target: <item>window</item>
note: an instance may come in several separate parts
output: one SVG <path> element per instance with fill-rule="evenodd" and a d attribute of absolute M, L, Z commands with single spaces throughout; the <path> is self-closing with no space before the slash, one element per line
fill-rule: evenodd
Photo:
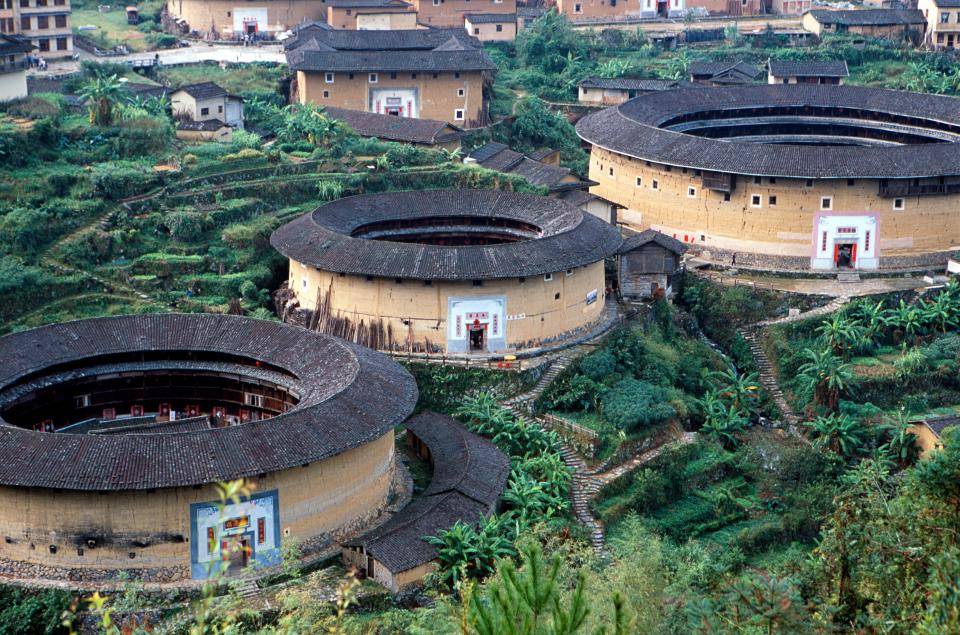
<path fill-rule="evenodd" d="M 853 179 L 847 179 L 847 186 L 851 186 L 855 185 L 855 180 Z"/>
<path fill-rule="evenodd" d="M 480 30 L 478 27 L 474 27 L 473 31 L 474 35 L 478 35 L 480 34 Z"/>
<path fill-rule="evenodd" d="M 201 108 L 200 111 L 201 116 L 204 116 L 209 115 L 209 108 L 205 107 L 203 108 Z"/>
<path fill-rule="evenodd" d="M 349 73 L 348 75 L 348 79 L 351 80 L 355 79 L 354 78 L 354 73 Z"/>
<path fill-rule="evenodd" d="M 777 197 L 774 195 L 772 195 L 768 197 L 768 204 L 771 206 L 776 206 L 777 202 Z"/>
<path fill-rule="evenodd" d="M 38 41 L 39 50 L 45 52 L 50 51 L 50 39 L 42 39 Z"/>
<path fill-rule="evenodd" d="M 905 199 L 901 198 L 895 198 L 893 202 L 893 210 L 901 210 L 905 209 Z"/>
<path fill-rule="evenodd" d="M 59 16 L 55 16 L 55 26 L 58 28 L 65 28 L 67 25 L 67 17 L 62 15 L 57 15 Z"/>
<path fill-rule="evenodd" d="M 457 92 L 459 98 L 460 97 L 464 97 L 465 93 L 465 91 L 463 88 L 459 88 Z"/>
<path fill-rule="evenodd" d="M 556 292 L 554 297 L 556 301 L 557 300 L 560 300 L 561 295 L 560 292 Z"/>
<path fill-rule="evenodd" d="M 439 6 L 440 4 L 440 0 L 433 0 L 432 4 L 434 5 L 432 6 Z"/>
<path fill-rule="evenodd" d="M 761 200 L 761 196 L 758 194 L 752 194 L 751 197 L 751 207 L 758 208 L 762 206 Z"/>
<path fill-rule="evenodd" d="M 370 73 L 368 79 L 369 83 L 377 83 L 378 81 L 378 77 L 376 73 Z"/>
<path fill-rule="evenodd" d="M 218 113 L 223 113 L 223 107 L 222 105 L 218 105 Z"/>
<path fill-rule="evenodd" d="M 495 28 L 496 32 L 502 32 L 503 30 L 503 25 L 499 24 L 497 24 Z"/>
<path fill-rule="evenodd" d="M 477 287 L 483 286 L 483 280 L 473 280 L 472 282 L 472 286 Z"/>
<path fill-rule="evenodd" d="M 774 184 L 776 183 L 776 179 L 775 177 L 771 177 L 768 179 L 769 183 L 770 184 Z"/>
<path fill-rule="evenodd" d="M 654 190 L 659 190 L 659 182 L 657 179 L 653 179 L 651 183 L 651 188 Z"/>
<path fill-rule="evenodd" d="M 688 187 L 687 192 L 687 196 L 690 198 L 696 198 L 697 194 L 697 191 L 695 187 Z"/>
<path fill-rule="evenodd" d="M 810 188 L 812 188 L 814 184 L 812 179 L 806 179 L 805 183 L 805 187 Z"/>
<path fill-rule="evenodd" d="M 258 408 L 263 406 L 263 396 L 258 394 L 248 393 L 244 393 L 244 403 L 249 406 L 258 407 Z"/>
<path fill-rule="evenodd" d="M 47 5 L 47 0 L 36 0 L 36 6 L 39 7 L 46 7 Z"/>
<path fill-rule="evenodd" d="M 460 77 L 460 73 L 459 72 L 455 72 L 454 74 L 454 78 L 457 79 L 461 78 Z"/>
<path fill-rule="evenodd" d="M 351 9 L 347 9 L 345 12 L 345 13 L 347 16 L 351 16 L 352 15 L 352 11 Z"/>
<path fill-rule="evenodd" d="M 821 210 L 832 210 L 832 197 L 821 197 Z"/>
<path fill-rule="evenodd" d="M 565 275 L 568 276 L 572 276 L 574 273 L 574 269 L 568 269 L 565 271 Z"/>
<path fill-rule="evenodd" d="M 21 30 L 31 30 L 31 20 L 29 16 L 21 16 Z M 42 47 L 42 41 L 41 44 Z"/>
<path fill-rule="evenodd" d="M 725 202 L 729 202 L 731 199 L 731 194 L 728 192 L 724 192 L 723 195 L 723 201 Z"/>
<path fill-rule="evenodd" d="M 335 77 L 334 73 L 333 73 L 327 72 L 329 73 L 325 73 L 325 83 L 334 83 L 334 79 Z"/>
<path fill-rule="evenodd" d="M 636 186 L 638 187 L 642 187 L 642 177 L 638 176 L 636 178 Z"/>
<path fill-rule="evenodd" d="M 581 4 L 575 4 L 574 7 L 574 13 L 582 13 L 582 8 Z"/>
<path fill-rule="evenodd" d="M 546 273 L 548 274 L 544 274 L 543 278 L 545 282 L 549 282 L 553 280 L 553 274 L 551 273 Z"/>
<path fill-rule="evenodd" d="M 454 119 L 458 121 L 460 121 L 464 119 L 464 110 L 462 109 L 456 109 L 455 112 Z"/>
<path fill-rule="evenodd" d="M 81 395 L 75 398 L 75 407 L 80 408 L 89 407 L 91 404 L 91 399 L 89 394 L 84 394 L 86 395 Z"/>
<path fill-rule="evenodd" d="M 27 0 L 20 0 L 20 4 L 19 2 L 20 7 L 29 7 L 29 1 Z"/>
<path fill-rule="evenodd" d="M 415 80 L 416 78 L 417 80 L 417 73 L 411 73 L 411 79 Z"/>
<path fill-rule="evenodd" d="M 302 287 L 305 288 L 307 287 L 307 281 L 308 280 L 304 279 L 302 281 Z"/>
<path fill-rule="evenodd" d="M 390 75 L 390 79 L 397 79 L 397 73 L 393 72 L 391 72 Z"/>
<path fill-rule="evenodd" d="M 608 173 L 610 177 L 614 176 L 614 168 L 611 166 L 608 170 Z"/>
<path fill-rule="evenodd" d="M 328 90 L 324 90 L 323 93 L 323 98 L 329 98 L 329 92 Z"/>
<path fill-rule="evenodd" d="M 758 185 L 762 183 L 762 177 L 758 176 L 754 176 L 753 179 L 754 184 L 758 184 Z"/>
<path fill-rule="evenodd" d="M 949 23 L 949 16 L 950 16 L 949 12 L 941 12 L 940 17 L 940 22 L 941 24 L 945 24 Z"/>
<path fill-rule="evenodd" d="M 45 30 L 49 28 L 49 17 L 41 15 L 37 17 L 37 29 Z"/>

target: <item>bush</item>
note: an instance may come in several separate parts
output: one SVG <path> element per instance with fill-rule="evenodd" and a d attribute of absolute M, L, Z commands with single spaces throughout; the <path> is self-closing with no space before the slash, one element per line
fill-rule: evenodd
<path fill-rule="evenodd" d="M 616 359 L 610 351 L 605 349 L 602 349 L 584 357 L 580 363 L 580 368 L 583 373 L 593 381 L 600 382 L 606 377 L 614 372 L 616 368 Z"/>
<path fill-rule="evenodd" d="M 206 219 L 200 214 L 187 212 L 175 211 L 164 214 L 164 224 L 170 232 L 172 238 L 179 241 L 193 242 L 201 239 L 206 229 Z"/>
<path fill-rule="evenodd" d="M 737 535 L 735 541 L 737 546 L 748 556 L 764 552 L 773 546 L 787 542 L 787 536 L 783 526 L 779 519 L 770 519 L 758 525 L 751 525 L 741 530 Z"/>
<path fill-rule="evenodd" d="M 244 148 L 235 153 L 230 154 L 226 154 L 221 157 L 221 161 L 232 161 L 249 159 L 262 158 L 265 156 L 263 152 L 252 148 Z"/>
<path fill-rule="evenodd" d="M 648 382 L 629 378 L 621 381 L 603 396 L 604 415 L 610 423 L 623 430 L 632 431 L 640 427 L 656 424 L 675 416 L 676 410 L 666 403 L 667 395 L 663 389 Z"/>
<path fill-rule="evenodd" d="M 111 200 L 117 200 L 145 192 L 160 182 L 160 177 L 148 170 L 143 166 L 135 163 L 118 161 L 100 164 L 94 167 L 91 180 L 96 194 Z"/>

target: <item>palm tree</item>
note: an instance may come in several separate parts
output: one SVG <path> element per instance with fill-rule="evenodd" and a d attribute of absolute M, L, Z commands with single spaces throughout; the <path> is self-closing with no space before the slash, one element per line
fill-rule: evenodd
<path fill-rule="evenodd" d="M 740 443 L 737 434 L 749 427 L 749 419 L 744 413 L 731 404 L 725 411 L 721 410 L 718 414 L 708 417 L 701 429 L 701 433 L 717 441 L 726 449 L 733 449 Z"/>
<path fill-rule="evenodd" d="M 823 322 L 816 331 L 832 349 L 835 354 L 841 356 L 861 342 L 864 336 L 863 327 L 844 313 L 835 313 L 832 318 Z"/>
<path fill-rule="evenodd" d="M 847 458 L 852 456 L 862 448 L 864 429 L 860 421 L 847 415 L 832 414 L 824 417 L 820 417 L 804 424 L 812 430 L 816 438 L 816 444 L 827 447 L 831 450 Z"/>
<path fill-rule="evenodd" d="M 888 418 L 886 422 L 886 432 L 889 440 L 878 449 L 883 452 L 901 467 L 905 467 L 914 463 L 919 455 L 919 448 L 916 443 L 917 438 L 915 434 L 910 431 L 911 423 L 905 409 L 901 408 L 894 417 Z"/>
<path fill-rule="evenodd" d="M 737 374 L 735 370 L 731 368 L 724 371 L 714 371 L 709 376 L 716 389 L 716 394 L 722 399 L 726 400 L 737 409 L 745 411 L 748 416 L 756 412 L 759 399 L 759 379 L 757 373 Z"/>
<path fill-rule="evenodd" d="M 958 324 L 957 308 L 954 300 L 948 293 L 940 292 L 935 299 L 922 305 L 920 309 L 920 315 L 922 322 L 934 325 L 941 333 L 945 333 L 951 328 L 957 328 Z"/>
<path fill-rule="evenodd" d="M 91 125 L 102 126 L 110 126 L 113 122 L 113 107 L 120 102 L 124 94 L 124 87 L 116 74 L 108 76 L 98 76 L 86 84 L 79 92 L 80 97 L 87 99 L 88 103 L 89 121 Z"/>
<path fill-rule="evenodd" d="M 841 395 L 849 388 L 854 376 L 848 365 L 830 350 L 817 351 L 810 349 L 805 349 L 803 354 L 809 361 L 799 367 L 798 372 L 812 390 L 815 404 L 825 406 L 831 410 L 836 411 Z"/>

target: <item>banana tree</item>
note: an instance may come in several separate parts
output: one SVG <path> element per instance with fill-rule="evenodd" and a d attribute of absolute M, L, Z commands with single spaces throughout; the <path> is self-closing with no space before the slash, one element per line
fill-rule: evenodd
<path fill-rule="evenodd" d="M 834 411 L 838 408 L 840 397 L 849 389 L 854 377 L 853 373 L 843 360 L 828 349 L 820 351 L 805 348 L 803 354 L 809 360 L 799 367 L 798 371 L 802 379 L 812 391 L 814 403 Z"/>

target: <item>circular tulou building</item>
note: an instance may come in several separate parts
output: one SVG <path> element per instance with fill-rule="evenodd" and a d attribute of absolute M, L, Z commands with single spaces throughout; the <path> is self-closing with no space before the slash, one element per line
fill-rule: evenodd
<path fill-rule="evenodd" d="M 616 228 L 562 201 L 545 197 L 497 191 L 445 191 L 396 192 L 348 197 L 325 205 L 275 231 L 270 243 L 291 261 L 284 318 L 379 349 L 436 353 L 497 353 L 544 346 L 584 334 L 606 318 L 604 260 L 615 253 L 622 241 Z"/>
<path fill-rule="evenodd" d="M 885 269 L 943 265 L 950 253 L 960 249 L 960 99 L 858 87 L 799 84 L 719 88 L 693 88 L 651 93 L 583 118 L 576 127 L 580 137 L 592 145 L 589 175 L 600 184 L 590 191 L 621 206 L 620 221 L 639 229 L 653 228 L 700 248 L 706 258 L 738 265 L 801 270 Z"/>
<path fill-rule="evenodd" d="M 210 315 L 151 315 L 87 320 L 45 327 L 0 338 L 0 573 L 7 576 L 92 581 L 110 579 L 123 569 L 136 579 L 158 581 L 208 577 L 212 572 L 231 571 L 252 564 L 277 565 L 281 540 L 299 539 L 308 553 L 365 527 L 385 510 L 394 478 L 394 426 L 402 422 L 416 406 L 417 390 L 412 377 L 395 362 L 371 350 L 328 336 L 273 322 Z M 251 494 L 222 505 L 216 484 L 242 478 L 254 486 Z"/>

